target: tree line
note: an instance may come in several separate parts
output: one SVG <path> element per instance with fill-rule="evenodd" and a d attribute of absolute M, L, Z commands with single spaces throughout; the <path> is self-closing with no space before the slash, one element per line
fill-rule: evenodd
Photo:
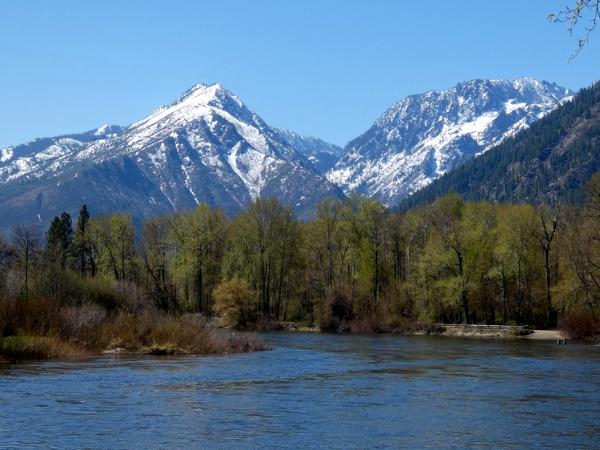
<path fill-rule="evenodd" d="M 329 330 L 346 321 L 370 319 L 385 323 L 451 323 L 524 324 L 539 327 L 553 327 L 573 313 L 596 318 L 600 311 L 600 175 L 589 184 L 589 200 L 585 207 L 554 207 L 465 201 L 456 194 L 446 195 L 428 205 L 401 212 L 391 211 L 378 201 L 360 197 L 324 200 L 317 206 L 314 220 L 300 222 L 289 208 L 272 199 L 258 199 L 234 218 L 228 219 L 221 210 L 202 205 L 193 210 L 146 220 L 137 230 L 130 215 L 120 213 L 93 217 L 84 205 L 74 222 L 66 212 L 54 218 L 44 236 L 33 226 L 17 226 L 11 236 L 0 239 L 0 297 L 5 300 L 39 297 L 75 304 L 90 301 L 109 302 L 102 290 L 91 294 L 89 286 L 127 285 L 141 293 L 161 310 L 173 313 L 193 312 L 229 318 L 232 324 L 251 327 L 258 321 L 308 321 Z"/>

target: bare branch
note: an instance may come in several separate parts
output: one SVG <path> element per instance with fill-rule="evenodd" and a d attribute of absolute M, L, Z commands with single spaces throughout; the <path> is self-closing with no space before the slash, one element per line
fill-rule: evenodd
<path fill-rule="evenodd" d="M 578 55 L 589 42 L 590 37 L 600 21 L 600 0 L 575 0 L 574 4 L 570 6 L 568 5 L 563 9 L 558 12 L 549 14 L 546 18 L 552 23 L 567 24 L 567 29 L 570 36 L 574 35 L 576 28 L 581 29 L 580 25 L 583 21 L 583 29 L 582 34 L 576 37 L 577 43 L 576 49 L 569 58 L 569 62 Z"/>

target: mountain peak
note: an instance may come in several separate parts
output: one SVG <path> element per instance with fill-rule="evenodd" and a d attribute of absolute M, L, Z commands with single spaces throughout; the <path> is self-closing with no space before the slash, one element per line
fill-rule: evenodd
<path fill-rule="evenodd" d="M 200 203 L 222 208 L 227 214 L 234 214 L 258 197 L 276 197 L 302 217 L 310 216 L 321 197 L 342 196 L 340 189 L 332 184 L 274 128 L 270 126 L 221 85 L 199 83 L 186 91 L 174 102 L 158 109 L 148 116 L 124 129 L 107 126 L 76 135 L 59 136 L 0 151 L 0 209 L 11 209 L 11 217 L 0 217 L 0 229 L 8 227 L 18 220 L 23 223 L 44 222 L 63 210 L 76 214 L 79 205 L 86 204 L 96 212 L 129 211 L 137 221 L 155 215 L 193 207 Z M 29 190 L 14 190 L 16 183 L 28 186 Z"/>
<path fill-rule="evenodd" d="M 373 125 L 369 130 L 346 146 L 345 154 L 328 174 L 329 180 L 343 187 L 346 192 L 355 191 L 370 196 L 374 196 L 389 204 L 397 203 L 400 199 L 425 186 L 448 171 L 522 130 L 555 108 L 569 97 L 571 91 L 554 84 L 525 77 L 514 80 L 497 80 L 475 79 L 459 83 L 449 89 L 408 96 L 390 107 Z"/>
<path fill-rule="evenodd" d="M 115 125 L 105 124 L 93 131 L 93 135 L 95 136 L 102 137 L 107 137 L 113 134 L 118 133 L 123 130 L 122 129 L 122 128 Z"/>
<path fill-rule="evenodd" d="M 234 116 L 240 116 L 246 119 L 254 114 L 245 107 L 241 100 L 226 89 L 219 83 L 210 84 L 198 83 L 191 88 L 185 91 L 176 101 L 170 104 L 159 108 L 149 116 L 131 125 L 131 128 L 150 127 L 165 128 L 166 125 L 170 127 L 177 123 L 187 123 L 210 115 L 214 110 L 225 111 Z"/>
<path fill-rule="evenodd" d="M 422 190 L 401 201 L 402 209 L 427 202 L 434 198 L 453 191 L 466 199 L 517 203 L 554 204 L 558 202 L 577 203 L 583 199 L 585 191 L 584 185 L 600 168 L 597 147 L 598 131 L 600 127 L 600 84 L 583 89 L 573 96 L 567 97 L 570 101 L 563 100 L 560 106 L 512 138 L 501 143 L 482 155 L 451 171 Z"/>
<path fill-rule="evenodd" d="M 191 99 L 195 99 L 196 101 L 205 102 L 207 103 L 221 95 L 229 93 L 224 89 L 220 83 L 208 84 L 198 83 L 193 86 L 185 91 L 178 99 L 174 104 Z"/>
<path fill-rule="evenodd" d="M 206 106 L 212 106 L 220 109 L 235 108 L 244 108 L 244 105 L 239 98 L 232 93 L 221 84 L 217 83 L 210 84 L 198 83 L 183 93 L 175 102 L 167 107 L 171 107 L 183 103 L 187 105 Z"/>

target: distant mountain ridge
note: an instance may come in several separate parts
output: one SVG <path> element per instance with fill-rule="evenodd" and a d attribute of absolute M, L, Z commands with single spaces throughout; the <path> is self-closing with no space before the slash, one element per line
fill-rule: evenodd
<path fill-rule="evenodd" d="M 291 144 L 291 146 L 301 153 L 306 156 L 313 166 L 322 173 L 325 173 L 333 167 L 343 153 L 343 148 L 325 141 L 319 138 L 301 135 L 291 130 L 279 129 L 278 131 L 281 137 Z"/>
<path fill-rule="evenodd" d="M 458 177 L 455 172 L 478 155 L 485 156 L 490 149 L 523 135 L 523 131 L 572 98 L 571 91 L 549 82 L 520 78 L 516 80 L 473 80 L 458 84 L 451 89 L 410 96 L 393 105 L 363 134 L 342 148 L 317 138 L 269 126 L 237 97 L 218 84 L 198 84 L 182 94 L 178 99 L 127 127 L 108 125 L 82 133 L 40 139 L 0 150 L 0 213 L 0 230 L 6 230 L 18 223 L 46 223 L 63 210 L 73 213 L 85 202 L 95 214 L 123 211 L 130 213 L 138 222 L 148 217 L 191 208 L 200 203 L 222 208 L 230 216 L 245 208 L 251 200 L 260 197 L 274 197 L 292 208 L 302 218 L 312 217 L 317 202 L 326 197 L 341 197 L 354 192 L 379 199 L 392 207 L 439 178 Z M 428 194 L 419 193 L 409 197 L 414 203 Z"/>
<path fill-rule="evenodd" d="M 423 94 L 409 96 L 389 108 L 373 125 L 367 132 L 347 144 L 344 154 L 327 175 L 329 180 L 343 188 L 345 193 L 356 192 L 371 197 L 375 197 L 390 205 L 396 204 L 406 196 L 426 186 L 440 176 L 522 130 L 555 108 L 572 95 L 570 91 L 555 84 L 526 78 L 520 78 L 512 81 L 500 80 L 474 80 L 461 83 L 446 91 L 431 91 Z"/>
<path fill-rule="evenodd" d="M 171 104 L 160 108 L 147 117 L 125 128 L 109 126 L 81 134 L 44 139 L 0 151 L 0 211 L 11 211 L 10 217 L 5 214 L 0 217 L 0 229 L 19 223 L 47 222 L 61 210 L 73 212 L 84 202 L 96 213 L 128 211 L 138 220 L 155 215 L 190 208 L 203 201 L 232 215 L 244 208 L 254 197 L 275 197 L 293 208 L 301 217 L 310 215 L 316 203 L 323 197 L 343 195 L 339 189 L 324 178 L 305 157 L 282 138 L 278 130 L 269 126 L 235 96 L 218 84 L 211 85 L 197 84 Z"/>
<path fill-rule="evenodd" d="M 577 204 L 583 200 L 585 192 L 584 187 L 593 174 L 600 170 L 600 81 L 588 88 L 583 89 L 572 99 L 553 111 L 524 131 L 506 140 L 496 147 L 443 176 L 422 190 L 405 199 L 400 205 L 400 209 L 421 205 L 450 192 L 455 192 L 468 199 L 501 202 L 524 202 L 553 204 L 564 202 Z"/>

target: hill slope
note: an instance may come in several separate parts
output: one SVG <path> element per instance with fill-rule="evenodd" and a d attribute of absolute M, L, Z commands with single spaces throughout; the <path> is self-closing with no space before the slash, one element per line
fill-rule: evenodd
<path fill-rule="evenodd" d="M 424 203 L 449 192 L 456 192 L 468 199 L 477 200 L 481 199 L 502 202 L 554 203 L 558 201 L 579 202 L 582 196 L 584 185 L 594 173 L 600 170 L 600 82 L 579 92 L 574 98 L 518 134 L 478 157 L 451 171 L 401 203 L 401 209 Z"/>
<path fill-rule="evenodd" d="M 511 81 L 503 80 L 474 80 L 461 83 L 446 91 L 433 91 L 418 95 L 409 96 L 391 107 L 378 119 L 368 131 L 348 144 L 342 157 L 328 174 L 328 179 L 342 187 L 346 193 L 355 192 L 377 198 L 390 205 L 396 204 L 403 198 L 428 184 L 445 173 L 527 127 L 556 107 L 571 94 L 568 90 L 551 83 L 524 78 Z"/>

